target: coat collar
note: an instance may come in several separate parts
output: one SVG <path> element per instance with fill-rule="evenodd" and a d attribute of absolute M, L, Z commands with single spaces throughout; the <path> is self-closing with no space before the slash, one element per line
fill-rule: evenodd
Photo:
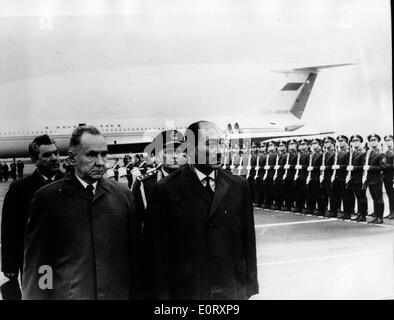
<path fill-rule="evenodd" d="M 82 185 L 77 179 L 73 173 L 70 173 L 63 178 L 64 186 L 64 190 L 67 195 L 71 197 L 74 196 L 88 200 L 90 200 L 89 195 L 85 191 Z M 105 178 L 101 178 L 98 182 L 96 190 L 93 201 L 95 201 L 108 192 L 109 194 L 111 191 L 111 185 Z"/>
<path fill-rule="evenodd" d="M 185 187 L 189 187 L 190 190 L 195 193 L 199 196 L 205 201 L 210 202 L 211 200 L 207 194 L 201 182 L 191 167 L 188 165 L 183 168 L 184 184 Z M 210 218 L 215 212 L 229 188 L 229 184 L 227 176 L 224 174 L 223 170 L 219 168 L 218 171 L 216 181 L 216 186 L 214 196 L 211 205 L 209 213 Z"/>

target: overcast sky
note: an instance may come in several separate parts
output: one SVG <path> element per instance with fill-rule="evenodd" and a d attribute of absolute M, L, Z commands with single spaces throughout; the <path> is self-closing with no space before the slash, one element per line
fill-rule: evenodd
<path fill-rule="evenodd" d="M 19 46 L 10 46 L 10 38 L 40 36 L 40 30 L 30 29 L 22 19 L 18 28 L 16 17 L 41 17 L 42 30 L 51 27 L 52 20 L 56 22 L 68 16 L 139 15 L 136 25 L 144 28 L 140 31 L 148 33 L 147 40 L 135 52 L 134 61 L 127 61 L 127 65 L 153 63 L 163 64 L 176 63 L 180 65 L 201 64 L 219 64 L 230 67 L 233 63 L 245 63 L 249 69 L 251 64 L 262 64 L 271 69 L 287 66 L 291 67 L 351 62 L 356 66 L 322 72 L 318 78 L 305 115 L 308 129 L 334 130 L 347 133 L 356 132 L 366 134 L 372 131 L 384 134 L 392 130 L 392 58 L 390 0 L 224 0 L 220 1 L 208 0 L 189 1 L 161 0 L 134 1 L 74 0 L 61 1 L 51 0 L 0 0 L 0 85 L 5 89 L 13 81 L 41 73 L 40 64 L 29 56 L 29 50 L 20 54 Z M 19 100 L 10 92 L 0 100 L 2 110 L 15 101 L 15 107 L 5 112 L 29 113 L 19 104 L 29 107 L 30 102 Z M 82 34 L 91 32 L 104 33 L 109 26 L 101 23 L 96 25 L 67 25 L 68 32 Z M 73 64 L 72 68 L 88 69 L 93 62 L 89 55 L 77 65 Z M 163 95 L 160 103 L 177 103 L 174 97 Z M 152 84 L 151 91 L 152 96 L 160 96 L 162 92 Z M 45 65 L 51 72 L 60 67 L 54 62 Z M 256 106 L 262 103 L 260 93 L 255 91 Z M 179 86 L 185 86 L 180 75 L 174 75 L 173 79 L 179 79 Z M 179 36 L 185 41 L 185 47 L 179 48 Z M 253 99 L 253 95 L 248 95 L 248 102 Z"/>

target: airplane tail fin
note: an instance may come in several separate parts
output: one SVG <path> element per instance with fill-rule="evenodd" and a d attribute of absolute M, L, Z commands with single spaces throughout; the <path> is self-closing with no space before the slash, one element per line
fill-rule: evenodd
<path fill-rule="evenodd" d="M 274 70 L 274 72 L 284 73 L 287 77 L 287 82 L 283 88 L 276 94 L 272 98 L 269 102 L 263 113 L 268 114 L 270 113 L 276 115 L 291 114 L 297 118 L 301 119 L 305 110 L 305 108 L 311 93 L 317 77 L 318 72 L 322 69 L 334 68 L 344 66 L 353 65 L 353 63 L 344 63 L 346 64 L 325 65 L 282 70 Z"/>

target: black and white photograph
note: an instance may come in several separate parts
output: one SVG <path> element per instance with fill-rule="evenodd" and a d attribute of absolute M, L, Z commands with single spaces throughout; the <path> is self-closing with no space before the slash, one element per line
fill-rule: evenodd
<path fill-rule="evenodd" d="M 236 303 L 242 300 L 394 300 L 394 189 L 391 1 L 379 0 L 0 0 L 0 201 L 1 245 L 0 300 L 107 300 L 152 301 L 149 311 L 152 316 L 190 317 L 220 315 L 236 316 L 245 304 Z M 176 306 L 176 300 L 201 304 Z"/>

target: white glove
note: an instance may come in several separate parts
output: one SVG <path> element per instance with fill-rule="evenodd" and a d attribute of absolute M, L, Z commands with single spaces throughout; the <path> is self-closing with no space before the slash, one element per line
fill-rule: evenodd
<path fill-rule="evenodd" d="M 327 166 L 323 165 L 321 167 L 320 165 L 320 170 L 323 171 L 327 168 L 325 167 Z"/>
<path fill-rule="evenodd" d="M 347 167 L 347 171 L 352 171 L 354 168 L 354 166 L 352 165 L 348 165 Z"/>
<path fill-rule="evenodd" d="M 368 165 L 364 165 L 363 168 L 363 170 L 367 171 L 368 169 L 369 171 L 370 166 Z"/>
<path fill-rule="evenodd" d="M 308 166 L 307 171 L 312 171 L 313 170 L 313 166 Z"/>

